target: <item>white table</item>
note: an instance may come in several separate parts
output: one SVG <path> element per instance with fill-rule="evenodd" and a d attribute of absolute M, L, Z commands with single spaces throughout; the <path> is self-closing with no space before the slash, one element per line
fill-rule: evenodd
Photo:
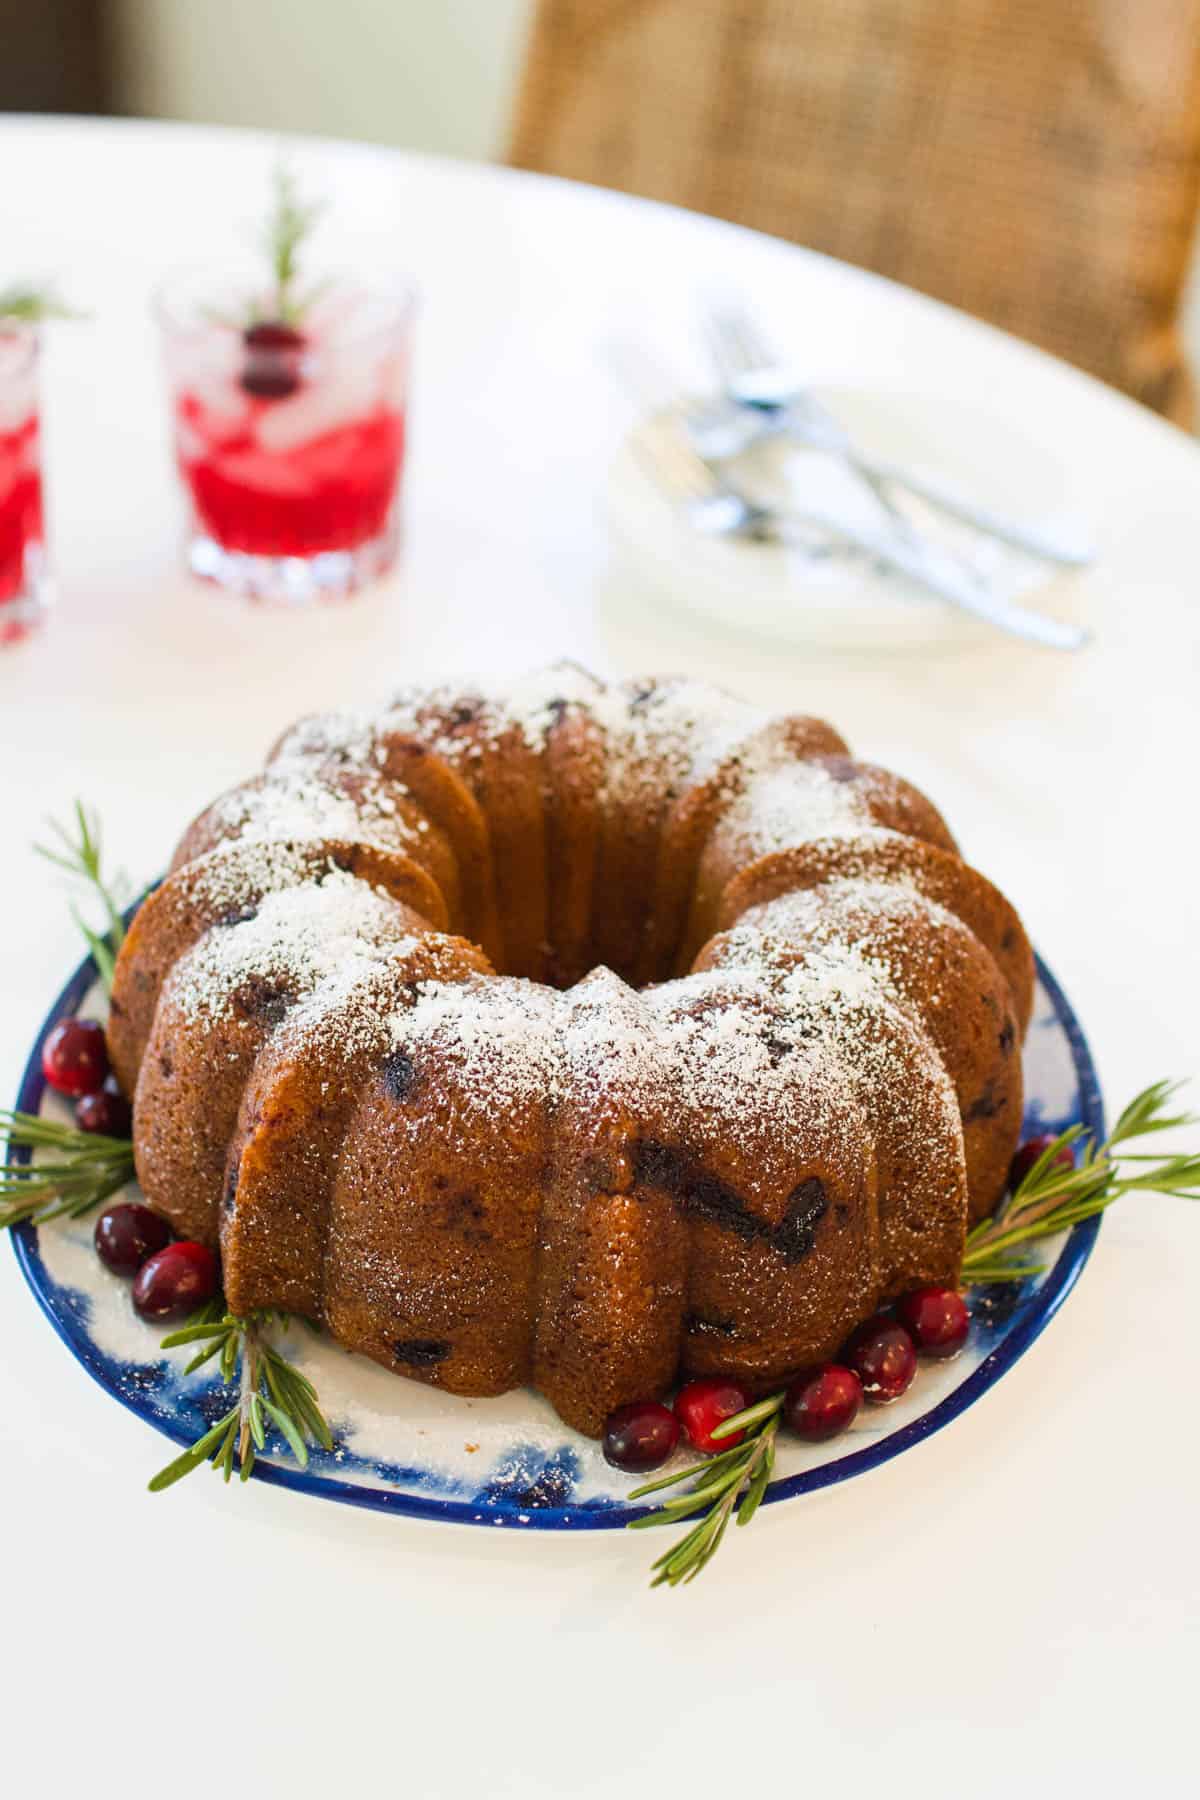
<path fill-rule="evenodd" d="M 344 145 L 298 144 L 300 174 L 334 199 L 329 256 L 411 267 L 425 289 L 404 573 L 357 605 L 296 616 L 253 611 L 187 583 L 176 565 L 177 514 L 147 295 L 164 266 L 219 250 L 255 219 L 274 147 L 262 138 L 207 130 L 11 120 L 0 125 L 4 270 L 54 274 L 92 320 L 54 330 L 45 368 L 51 517 L 62 602 L 49 632 L 0 660 L 0 783 L 6 839 L 0 1095 L 11 1097 L 35 1026 L 79 950 L 72 925 L 26 845 L 79 792 L 101 809 L 114 857 L 142 877 L 158 869 L 186 817 L 254 762 L 292 715 L 435 669 L 524 666 L 566 652 L 606 669 L 674 666 L 831 716 L 863 752 L 908 772 L 943 804 L 971 856 L 1013 895 L 1088 1028 L 1112 1106 L 1152 1078 L 1195 1068 L 1200 456 L 1192 443 L 1124 400 L 1002 336 L 876 279 L 735 228 L 567 184 Z M 867 1792 L 1004 1794 L 1066 1776 L 1080 1794 L 1130 1782 L 1157 1796 L 1193 1791 L 1198 1580 L 1196 1383 L 1197 1217 L 1182 1204 L 1150 1199 L 1111 1214 L 1079 1292 L 1017 1370 L 951 1429 L 864 1480 L 764 1514 L 686 1594 L 645 1591 L 646 1538 L 537 1536 L 426 1526 L 197 1476 L 162 1499 L 141 1491 L 163 1445 L 98 1391 L 50 1335 L 7 1252 L 0 1256 L 0 1512 L 7 1549 L 0 1653 L 10 1771 L 23 1755 L 60 1792 L 137 1785 L 187 1795 L 255 1784 L 268 1793 L 358 1789 L 419 1797 Z M 611 330 L 630 327 L 685 374 L 701 370 L 686 334 L 698 291 L 715 280 L 741 282 L 779 337 L 803 327 L 814 373 L 980 397 L 1056 447 L 1095 520 L 1103 555 L 1086 596 L 1096 647 L 1073 661 L 996 641 L 948 661 L 835 661 L 744 645 L 650 608 L 609 604 L 600 493 L 630 412 L 600 354 Z"/>

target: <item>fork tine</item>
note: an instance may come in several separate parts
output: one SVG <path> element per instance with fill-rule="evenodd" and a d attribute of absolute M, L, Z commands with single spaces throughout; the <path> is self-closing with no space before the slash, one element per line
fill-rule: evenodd
<path fill-rule="evenodd" d="M 744 310 L 738 312 L 738 333 L 748 369 L 767 369 L 778 362 L 774 347 L 749 313 Z"/>
<path fill-rule="evenodd" d="M 728 387 L 743 370 L 736 342 L 727 325 L 727 316 L 723 310 L 709 309 L 702 316 L 702 330 L 707 350 L 722 386 Z"/>
<path fill-rule="evenodd" d="M 750 316 L 742 306 L 736 306 L 727 316 L 727 328 L 731 333 L 741 359 L 743 372 L 760 368 L 769 360 L 769 356 L 757 335 Z"/>
<path fill-rule="evenodd" d="M 733 300 L 727 300 L 712 316 L 713 336 L 723 345 L 723 359 L 727 377 L 747 374 L 768 365 L 773 360 L 770 351 L 743 305 Z"/>

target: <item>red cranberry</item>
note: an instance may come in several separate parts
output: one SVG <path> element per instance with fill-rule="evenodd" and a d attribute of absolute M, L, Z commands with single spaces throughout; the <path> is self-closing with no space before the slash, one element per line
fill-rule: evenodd
<path fill-rule="evenodd" d="M 132 1295 L 135 1310 L 145 1319 L 161 1322 L 182 1319 L 213 1297 L 218 1287 L 218 1264 L 213 1251 L 196 1242 L 185 1241 L 169 1244 L 149 1257 L 140 1269 L 133 1284 Z"/>
<path fill-rule="evenodd" d="M 787 1388 L 783 1408 L 783 1421 L 797 1435 L 809 1442 L 823 1442 L 845 1431 L 858 1415 L 863 1400 L 863 1388 L 858 1376 L 849 1368 L 832 1363 L 800 1373 Z"/>
<path fill-rule="evenodd" d="M 129 1138 L 132 1130 L 132 1112 L 129 1104 L 110 1076 L 100 1090 L 79 1098 L 75 1108 L 75 1120 L 79 1130 L 118 1138 Z"/>
<path fill-rule="evenodd" d="M 108 1073 L 109 1065 L 103 1027 L 94 1020 L 72 1018 L 58 1022 L 47 1036 L 42 1049 L 42 1067 L 47 1082 L 58 1092 L 73 1098 L 93 1093 L 100 1089 Z"/>
<path fill-rule="evenodd" d="M 248 352 L 240 379 L 243 390 L 258 398 L 271 399 L 287 398 L 298 390 L 301 379 L 296 365 L 297 353 L 303 348 L 304 338 L 294 328 L 280 321 L 262 321 L 246 329 L 243 336 Z"/>
<path fill-rule="evenodd" d="M 919 1352 L 931 1358 L 946 1359 L 953 1357 L 961 1350 L 969 1333 L 970 1317 L 965 1300 L 960 1292 L 950 1288 L 928 1287 L 905 1295 L 898 1307 L 900 1318 L 912 1337 Z"/>
<path fill-rule="evenodd" d="M 172 1232 L 166 1221 L 143 1205 L 136 1203 L 118 1203 L 106 1209 L 97 1220 L 94 1235 L 95 1248 L 102 1262 L 116 1274 L 135 1275 L 152 1255 L 162 1250 L 171 1243 Z"/>
<path fill-rule="evenodd" d="M 701 1452 L 721 1452 L 734 1447 L 742 1441 L 745 1432 L 738 1431 L 719 1439 L 713 1439 L 712 1432 L 727 1419 L 745 1409 L 750 1403 L 748 1394 L 738 1383 L 722 1378 L 702 1378 L 687 1383 L 677 1393 L 674 1404 L 675 1415 L 692 1445 Z"/>
<path fill-rule="evenodd" d="M 1054 1134 L 1038 1134 L 1025 1141 L 1016 1152 L 1010 1168 L 1009 1181 L 1010 1190 L 1015 1190 L 1029 1173 L 1041 1157 L 1057 1141 Z M 1063 1146 L 1052 1159 L 1051 1167 L 1073 1168 L 1075 1164 L 1073 1152 L 1069 1146 Z"/>
<path fill-rule="evenodd" d="M 886 1404 L 899 1398 L 907 1389 L 915 1376 L 917 1365 L 913 1340 L 903 1325 L 884 1315 L 876 1315 L 854 1333 L 847 1347 L 846 1361 L 861 1381 L 865 1399 L 872 1404 Z"/>
<path fill-rule="evenodd" d="M 655 1469 L 672 1454 L 678 1442 L 680 1427 L 674 1413 L 664 1405 L 649 1401 L 637 1401 L 617 1407 L 606 1419 L 602 1443 L 605 1459 L 613 1466 L 628 1472 L 641 1472 Z"/>

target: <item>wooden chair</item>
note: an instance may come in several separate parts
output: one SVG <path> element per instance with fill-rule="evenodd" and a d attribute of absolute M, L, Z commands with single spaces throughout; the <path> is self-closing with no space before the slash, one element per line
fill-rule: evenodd
<path fill-rule="evenodd" d="M 539 0 L 512 145 L 513 162 L 699 209 L 791 239 L 893 277 L 1004 327 L 1081 366 L 1182 423 L 1191 417 L 1191 387 L 1177 327 L 1200 191 L 1200 0 Z"/>

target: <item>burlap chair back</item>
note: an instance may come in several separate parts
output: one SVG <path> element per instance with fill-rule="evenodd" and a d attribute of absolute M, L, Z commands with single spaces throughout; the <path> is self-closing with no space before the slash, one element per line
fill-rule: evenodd
<path fill-rule="evenodd" d="M 1182 422 L 1190 417 L 1190 387 L 1176 324 L 1200 190 L 1200 0 L 540 0 L 511 150 L 515 163 L 664 200 L 757 227 L 883 273 L 1029 338 Z"/>

